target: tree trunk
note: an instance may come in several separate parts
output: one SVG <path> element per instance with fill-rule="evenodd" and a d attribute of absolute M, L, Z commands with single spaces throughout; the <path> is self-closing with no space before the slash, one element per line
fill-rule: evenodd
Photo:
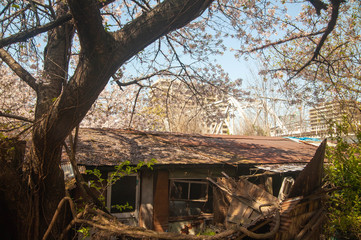
<path fill-rule="evenodd" d="M 0 221 L 0 239 L 28 239 L 28 235 L 31 230 L 27 225 L 31 220 L 31 214 L 30 210 L 31 203 L 26 190 L 27 188 L 23 181 L 21 173 L 21 165 L 24 159 L 25 146 L 25 142 L 19 142 L 14 140 L 2 139 L 0 141 Z"/>
<path fill-rule="evenodd" d="M 47 46 L 45 50 L 43 80 L 31 82 L 37 93 L 37 102 L 31 143 L 28 156 L 23 162 L 18 159 L 7 161 L 5 153 L 1 153 L 0 167 L 5 170 L 0 175 L 0 202 L 2 207 L 0 219 L 5 222 L 8 217 L 11 231 L 0 232 L 0 238 L 11 239 L 41 239 L 46 231 L 61 199 L 65 196 L 64 179 L 60 164 L 63 142 L 73 128 L 79 124 L 111 77 L 121 65 L 158 38 L 173 30 L 185 25 L 195 18 L 208 7 L 212 0 L 166 0 L 159 4 L 151 11 L 142 15 L 126 25 L 119 31 L 111 34 L 104 30 L 97 0 L 68 0 L 70 8 L 74 21 L 63 25 L 49 32 Z M 72 78 L 67 82 L 67 76 L 70 44 L 73 36 L 73 22 L 75 25 L 80 39 L 81 51 L 77 68 Z M 49 237 L 53 239 L 59 239 L 60 234 L 69 222 L 65 209 L 58 217 Z M 67 5 L 60 0 L 57 11 L 57 15 L 62 16 L 67 12 Z"/>
<path fill-rule="evenodd" d="M 2 169 L 6 169 L 6 173 L 1 176 L 3 178 L 1 192 L 1 202 L 3 206 L 11 212 L 11 218 L 9 222 L 11 234 L 6 231 L 2 231 L 0 235 L 4 234 L 5 238 L 0 237 L 2 239 L 41 239 L 49 225 L 60 201 L 65 195 L 65 189 L 63 173 L 60 167 L 61 154 L 62 150 L 62 141 L 54 141 L 55 138 L 48 132 L 49 126 L 49 116 L 54 103 L 62 91 L 64 85 L 66 85 L 69 59 L 69 53 L 74 30 L 72 23 L 66 23 L 48 32 L 48 42 L 44 52 L 44 70 L 42 78 L 35 88 L 37 96 L 35 116 L 35 122 L 32 135 L 32 140 L 28 145 L 29 150 L 26 159 L 19 160 L 18 158 L 11 161 L 1 161 Z M 54 239 L 58 239 L 58 237 L 71 220 L 64 208 L 63 212 L 57 220 L 53 228 L 49 238 Z M 58 16 L 62 16 L 68 12 L 68 7 L 65 3 L 60 2 L 56 12 Z M 7 217 L 1 216 L 3 222 Z M 17 149 L 16 143 L 13 148 Z M 5 216 L 9 213 L 5 211 Z"/>

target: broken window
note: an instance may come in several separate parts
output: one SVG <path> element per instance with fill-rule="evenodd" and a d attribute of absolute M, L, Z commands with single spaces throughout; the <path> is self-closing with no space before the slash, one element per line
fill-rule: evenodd
<path fill-rule="evenodd" d="M 116 181 L 116 182 L 108 187 L 107 202 L 107 206 L 111 213 L 120 218 L 127 217 L 134 217 L 134 213 L 137 212 L 137 199 L 139 194 L 138 177 L 139 176 L 133 175 L 129 176 L 125 176 Z"/>
<path fill-rule="evenodd" d="M 71 163 L 63 163 L 62 162 L 61 167 L 64 173 L 64 179 L 67 180 L 74 178 L 74 174 L 73 169 L 71 165 Z"/>
<path fill-rule="evenodd" d="M 170 194 L 170 198 L 173 200 L 197 201 L 203 201 L 203 202 L 207 201 L 208 193 L 208 183 L 203 181 L 197 181 L 177 180 L 171 180 L 170 186 L 171 186 Z"/>
<path fill-rule="evenodd" d="M 191 180 L 179 179 L 170 180 L 170 217 L 187 216 L 191 216 L 200 215 L 203 213 L 208 213 L 212 212 L 212 203 L 209 198 L 209 189 L 211 189 L 207 181 L 203 180 Z"/>

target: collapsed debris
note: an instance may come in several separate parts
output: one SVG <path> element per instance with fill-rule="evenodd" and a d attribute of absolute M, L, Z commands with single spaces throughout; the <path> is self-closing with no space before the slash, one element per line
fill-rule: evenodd
<path fill-rule="evenodd" d="M 325 195 L 321 188 L 323 173 L 323 164 L 325 152 L 326 142 L 325 140 L 317 150 L 315 155 L 300 174 L 291 188 L 286 187 L 292 185 L 291 181 L 286 178 L 281 188 L 279 198 L 274 197 L 264 189 L 257 186 L 242 178 L 236 181 L 224 174 L 226 178 L 220 178 L 216 181 L 210 178 L 207 179 L 217 187 L 216 195 L 218 208 L 216 212 L 215 220 L 223 221 L 227 229 L 238 229 L 244 233 L 243 237 L 247 236 L 256 239 L 260 239 L 271 238 L 276 240 L 297 239 L 319 239 L 322 222 L 325 220 L 325 213 L 320 202 Z M 260 233 L 247 230 L 248 228 L 259 229 L 267 229 L 267 225 L 270 230 L 266 233 Z M 223 214 L 227 216 L 218 216 Z M 237 239 L 242 239 L 242 236 Z"/>

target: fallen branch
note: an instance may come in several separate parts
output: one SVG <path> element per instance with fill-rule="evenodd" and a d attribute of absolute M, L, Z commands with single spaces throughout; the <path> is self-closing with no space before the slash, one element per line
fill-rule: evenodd
<path fill-rule="evenodd" d="M 71 211 L 75 220 L 76 216 L 76 212 L 74 204 L 71 198 L 69 197 L 64 197 L 59 203 L 54 215 L 48 227 L 48 228 L 43 237 L 42 240 L 46 240 L 50 233 L 57 219 L 64 204 L 64 203 L 68 201 L 70 206 Z"/>
<path fill-rule="evenodd" d="M 112 236 L 122 236 L 143 239 L 145 238 L 171 240 L 202 240 L 200 239 L 213 240 L 224 239 L 233 235 L 239 235 L 241 232 L 256 239 L 264 239 L 273 236 L 278 230 L 280 223 L 280 216 L 278 210 L 276 213 L 276 223 L 272 230 L 268 233 L 260 234 L 253 232 L 244 227 L 241 227 L 224 231 L 213 236 L 203 236 L 187 235 L 165 232 L 158 232 L 140 227 L 133 227 L 120 223 L 117 219 L 101 210 L 92 208 L 88 205 L 86 205 L 84 211 L 78 214 L 76 214 L 74 202 L 70 197 L 64 197 L 59 203 L 54 215 L 49 226 L 42 239 L 43 240 L 47 239 L 65 203 L 69 202 L 73 218 L 73 219 L 63 231 L 59 239 L 64 239 L 68 231 L 76 224 L 83 224 L 105 232 L 100 232 L 99 234 L 103 233 Z"/>
<path fill-rule="evenodd" d="M 157 232 L 143 228 L 139 227 L 134 227 L 122 224 L 118 220 L 107 214 L 98 209 L 93 209 L 89 207 L 89 205 L 86 206 L 84 211 L 76 215 L 74 204 L 72 199 L 68 197 L 64 197 L 59 203 L 56 211 L 49 226 L 42 239 L 43 240 L 47 239 L 65 203 L 68 202 L 70 206 L 73 217 L 73 219 L 64 230 L 59 239 L 64 239 L 68 231 L 76 224 L 83 224 L 87 225 L 104 232 L 108 235 L 117 236 L 123 236 L 142 239 L 145 238 L 157 239 L 178 240 L 195 240 L 208 239 L 210 240 L 223 239 L 229 236 L 239 233 L 239 230 L 227 230 L 213 236 L 202 236 L 184 235 L 175 233 L 161 232 Z"/>
<path fill-rule="evenodd" d="M 324 218 L 324 212 L 322 208 L 316 212 L 305 226 L 298 234 L 295 238 L 294 240 L 298 240 L 305 239 L 304 237 L 309 230 L 311 230 L 315 228 L 317 222 L 318 223 L 320 221 L 322 222 Z M 318 226 L 321 223 L 317 224 L 317 225 Z"/>

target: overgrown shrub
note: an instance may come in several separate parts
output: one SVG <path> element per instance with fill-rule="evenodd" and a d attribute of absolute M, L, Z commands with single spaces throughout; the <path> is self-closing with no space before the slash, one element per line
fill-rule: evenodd
<path fill-rule="evenodd" d="M 331 140 L 335 141 L 335 146 L 329 146 L 327 150 L 326 156 L 328 160 L 328 164 L 326 164 L 326 182 L 332 187 L 338 189 L 329 193 L 329 198 L 326 204 L 328 211 L 328 222 L 326 226 L 326 234 L 331 237 L 332 236 L 338 239 L 361 239 L 361 132 L 357 124 L 350 122 L 346 117 L 341 124 L 333 124 Z"/>

